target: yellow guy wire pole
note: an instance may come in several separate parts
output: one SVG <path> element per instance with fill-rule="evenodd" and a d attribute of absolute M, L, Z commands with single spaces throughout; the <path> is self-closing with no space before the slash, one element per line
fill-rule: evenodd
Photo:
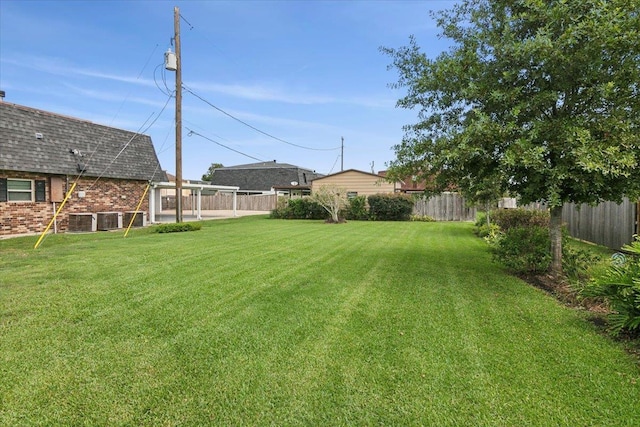
<path fill-rule="evenodd" d="M 46 234 L 49 230 L 59 214 L 62 209 L 71 195 L 76 186 L 77 182 L 74 182 L 71 188 L 67 193 L 63 201 L 58 208 L 53 217 L 44 231 L 36 243 L 33 249 L 37 249 Z"/>
<path fill-rule="evenodd" d="M 133 223 L 143 201 L 150 187 L 150 184 L 147 184 L 147 185 L 139 202 L 135 210 L 135 212 L 132 216 L 125 233 L 124 236 L 126 238 Z"/>

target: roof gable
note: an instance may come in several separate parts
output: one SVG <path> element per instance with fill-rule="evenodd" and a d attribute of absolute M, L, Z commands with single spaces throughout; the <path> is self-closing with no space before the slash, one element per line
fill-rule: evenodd
<path fill-rule="evenodd" d="M 355 169 L 349 169 L 342 171 L 332 174 L 316 178 L 313 180 L 316 181 L 321 180 L 325 178 L 334 177 L 343 174 L 351 173 L 362 174 L 362 175 L 375 177 L 379 179 L 385 179 L 385 177 L 371 173 L 362 171 Z"/>
<path fill-rule="evenodd" d="M 275 161 L 269 161 L 267 162 L 259 162 L 255 163 L 238 165 L 216 168 L 216 170 L 237 169 L 253 169 L 251 170 L 260 169 L 284 169 L 288 168 L 295 169 L 299 169 L 308 171 L 312 170 L 286 163 L 278 163 Z"/>
<path fill-rule="evenodd" d="M 320 175 L 311 170 L 298 167 L 294 165 L 286 164 L 280 164 L 273 162 L 261 162 L 259 163 L 219 168 L 215 169 L 211 182 L 214 185 L 222 185 L 239 186 L 241 190 L 252 191 L 269 191 L 274 187 L 291 186 L 294 181 L 301 185 L 308 185 L 311 181 Z"/>
<path fill-rule="evenodd" d="M 83 167 L 85 176 L 141 180 L 161 180 L 164 175 L 151 140 L 149 136 L 60 115 L 10 103 L 0 102 L 0 166 L 2 170 L 65 175 L 78 175 Z"/>

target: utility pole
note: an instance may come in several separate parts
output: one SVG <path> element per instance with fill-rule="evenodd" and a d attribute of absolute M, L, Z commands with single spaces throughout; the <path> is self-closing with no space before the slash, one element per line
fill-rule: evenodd
<path fill-rule="evenodd" d="M 182 222 L 182 104 L 182 86 L 181 59 L 180 30 L 180 16 L 179 9 L 176 5 L 174 8 L 175 49 L 176 59 L 176 78 L 175 87 L 176 95 L 175 113 L 176 163 L 176 223 Z"/>
<path fill-rule="evenodd" d="M 344 169 L 344 137 L 341 137 L 341 171 L 345 170 Z"/>

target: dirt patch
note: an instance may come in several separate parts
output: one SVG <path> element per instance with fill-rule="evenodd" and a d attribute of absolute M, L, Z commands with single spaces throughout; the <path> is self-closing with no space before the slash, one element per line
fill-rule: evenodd
<path fill-rule="evenodd" d="M 606 304 L 602 299 L 594 298 L 580 298 L 574 288 L 565 280 L 559 280 L 548 274 L 536 275 L 528 275 L 525 274 L 517 276 L 531 285 L 543 290 L 564 304 L 571 307 L 578 308 L 602 315 L 611 313 Z"/>

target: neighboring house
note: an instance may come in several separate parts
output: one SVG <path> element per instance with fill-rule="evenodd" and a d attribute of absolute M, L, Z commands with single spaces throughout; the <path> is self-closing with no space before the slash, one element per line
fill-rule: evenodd
<path fill-rule="evenodd" d="M 338 187 L 345 188 L 349 197 L 360 196 L 366 196 L 383 193 L 394 193 L 400 187 L 399 183 L 389 182 L 384 177 L 374 174 L 353 169 L 350 169 L 315 179 L 312 182 L 312 192 L 319 187 L 325 185 L 334 185 Z"/>
<path fill-rule="evenodd" d="M 90 214 L 113 213 L 117 216 L 135 211 L 144 193 L 146 185 L 151 181 L 167 181 L 149 136 L 97 124 L 87 121 L 10 103 L 0 102 L 0 236 L 37 233 L 43 232 L 74 182 L 76 186 L 60 213 L 52 230 L 63 231 L 68 230 L 70 217 L 73 221 L 82 214 L 89 215 L 89 221 L 96 221 L 96 217 Z M 140 211 L 148 212 L 148 195 L 141 203 Z"/>
<path fill-rule="evenodd" d="M 322 176 L 314 171 L 309 169 L 299 167 L 294 165 L 274 162 L 263 162 L 219 168 L 215 169 L 212 178 L 211 185 L 237 186 L 240 187 L 238 194 L 268 194 L 285 193 L 292 190 L 309 191 L 312 180 Z"/>

